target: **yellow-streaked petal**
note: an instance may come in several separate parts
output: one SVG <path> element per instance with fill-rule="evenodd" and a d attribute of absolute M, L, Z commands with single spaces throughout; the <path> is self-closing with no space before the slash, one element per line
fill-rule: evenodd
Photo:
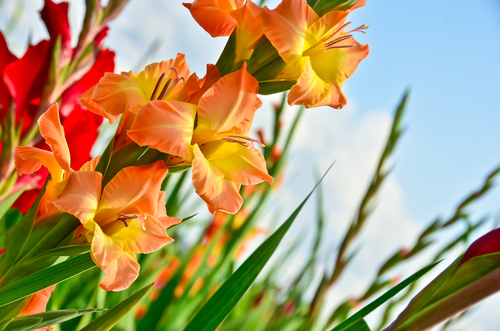
<path fill-rule="evenodd" d="M 272 184 L 274 180 L 267 172 L 265 160 L 260 151 L 253 147 L 246 147 L 236 143 L 225 142 L 221 144 L 219 148 L 211 154 L 208 160 L 212 166 L 222 170 L 225 178 L 235 183 L 247 185 L 254 185 L 266 181 L 270 184 Z M 203 152 L 203 145 L 201 149 Z"/>
<path fill-rule="evenodd" d="M 260 40 L 263 34 L 262 23 L 262 8 L 251 1 L 247 1 L 244 6 L 230 13 L 237 23 L 236 30 L 236 48 L 235 52 L 236 54 L 235 63 L 248 59 L 249 59 L 257 42 Z"/>
<path fill-rule="evenodd" d="M 107 71 L 96 86 L 93 92 L 93 100 L 103 112 L 107 113 L 113 116 L 117 116 L 127 111 L 134 113 L 141 107 L 149 101 L 149 96 L 145 96 L 139 86 L 132 78 L 132 74 L 128 73 L 116 74 L 108 72 Z"/>
<path fill-rule="evenodd" d="M 301 57 L 304 50 L 306 36 L 308 28 L 312 23 L 318 20 L 318 16 L 307 3 L 305 0 L 283 0 L 279 6 L 273 10 L 269 10 L 267 6 L 263 8 L 262 15 L 264 33 L 279 53 L 285 62 L 295 62 Z"/>
<path fill-rule="evenodd" d="M 123 251 L 123 245 L 120 241 L 116 241 L 110 236 L 106 235 L 102 229 L 97 223 L 93 221 L 88 222 L 84 223 L 84 227 L 89 231 L 88 237 L 91 236 L 91 255 L 94 262 L 102 269 L 111 264 L 115 262 L 121 255 Z"/>
<path fill-rule="evenodd" d="M 193 186 L 195 187 L 196 192 L 206 203 L 209 210 L 212 214 L 218 210 L 230 213 L 236 213 L 241 207 L 243 201 L 239 193 L 240 184 L 237 184 L 225 179 L 222 171 L 216 167 L 211 165 L 200 150 L 198 145 L 194 145 L 194 155 L 192 175 Z"/>
<path fill-rule="evenodd" d="M 33 147 L 25 146 L 24 147 L 18 146 L 15 150 L 14 157 L 16 169 L 18 170 L 19 174 L 31 174 L 39 169 L 43 165 L 48 169 L 51 175 L 54 180 L 58 181 L 62 180 L 63 176 L 63 170 L 58 163 L 53 153 L 48 151 Z"/>
<path fill-rule="evenodd" d="M 67 181 L 64 189 L 57 199 L 52 201 L 48 201 L 48 203 L 53 205 L 59 210 L 73 215 L 79 219 L 83 223 L 90 221 L 94 218 L 99 202 L 101 194 L 102 173 L 91 171 L 72 172 Z"/>
<path fill-rule="evenodd" d="M 93 101 L 94 95 L 95 90 L 97 85 L 91 88 L 85 92 L 85 93 L 78 97 L 78 101 L 85 107 L 96 114 L 104 117 L 108 119 L 109 123 L 112 124 L 118 119 L 119 119 L 120 115 L 112 115 L 101 109 L 97 103 Z"/>
<path fill-rule="evenodd" d="M 94 171 L 101 158 L 101 155 L 100 155 L 96 157 L 95 157 L 83 164 L 79 171 Z"/>
<path fill-rule="evenodd" d="M 133 166 L 122 169 L 110 181 L 104 188 L 96 215 L 95 221 L 102 224 L 116 219 L 118 213 L 129 214 L 147 214 L 156 215 L 158 200 L 158 193 L 160 190 L 161 184 L 168 171 L 163 161 L 158 161 L 154 163 L 142 166 Z"/>
<path fill-rule="evenodd" d="M 64 129 L 60 122 L 58 108 L 57 104 L 52 104 L 44 114 L 42 114 L 38 120 L 40 134 L 45 139 L 46 143 L 50 146 L 55 158 L 62 169 L 69 172 L 71 171 L 70 164 L 70 153 L 64 133 Z"/>
<path fill-rule="evenodd" d="M 198 105 L 198 124 L 194 132 L 192 143 L 203 143 L 212 140 L 214 136 L 223 133 L 234 133 L 247 135 L 256 110 L 262 105 L 262 102 L 257 96 L 259 86 L 257 80 L 250 75 L 246 70 L 246 62 L 241 69 L 225 76 L 215 83 L 201 98 Z"/>
<path fill-rule="evenodd" d="M 111 235 L 114 240 L 123 243 L 123 250 L 128 252 L 143 253 L 150 253 L 158 250 L 167 244 L 173 242 L 173 239 L 168 236 L 162 223 L 152 215 L 145 215 L 144 219 L 138 218 L 128 221 L 129 225 L 128 227 L 123 226 L 116 232 Z"/>
<path fill-rule="evenodd" d="M 103 269 L 106 275 L 99 285 L 101 288 L 107 291 L 120 291 L 128 288 L 137 278 L 139 274 L 140 266 L 137 262 L 135 254 L 127 252 L 122 252 L 120 256 L 110 264 L 106 265 Z"/>
<path fill-rule="evenodd" d="M 320 51 L 324 52 L 324 45 L 327 41 L 325 40 L 329 37 L 343 25 L 350 11 L 332 11 L 334 12 L 329 12 L 310 25 L 307 31 L 306 40 L 306 48 L 316 45 L 320 47 Z M 345 32 L 343 34 L 339 34 L 341 37 Z"/>
<path fill-rule="evenodd" d="M 291 89 L 288 96 L 288 103 L 291 105 L 303 105 L 307 108 L 320 106 L 329 104 L 331 91 L 331 87 L 317 75 L 311 66 L 310 59 L 308 58 L 305 63 L 302 75 L 300 77 L 295 85 Z"/>
<path fill-rule="evenodd" d="M 141 146 L 148 146 L 168 154 L 179 156 L 186 159 L 191 159 L 189 147 L 192 138 L 197 107 L 188 103 L 177 101 L 170 101 L 157 100 L 148 103 L 137 112 L 136 117 L 131 129 L 127 133 L 132 140 Z"/>

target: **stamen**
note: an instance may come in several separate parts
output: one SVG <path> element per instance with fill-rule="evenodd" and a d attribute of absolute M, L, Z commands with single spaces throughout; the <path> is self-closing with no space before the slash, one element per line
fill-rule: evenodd
<path fill-rule="evenodd" d="M 266 147 L 265 146 L 260 140 L 244 136 L 227 136 L 222 138 L 224 139 L 223 140 L 228 142 L 237 143 L 243 146 L 248 148 L 250 147 L 254 147 L 253 142 L 262 147 Z"/>
<path fill-rule="evenodd" d="M 167 93 L 168 88 L 171 82 L 172 82 L 172 78 L 169 78 L 167 82 L 161 92 L 158 98 L 158 100 L 162 100 L 163 98 Z"/>
<path fill-rule="evenodd" d="M 360 26 L 357 28 L 346 33 L 359 32 L 366 34 L 366 32 L 362 30 L 365 30 L 369 28 L 369 26 L 367 26 L 364 24 L 361 26 Z"/>
<path fill-rule="evenodd" d="M 135 212 L 133 215 L 129 215 L 121 213 L 118 213 L 118 216 L 117 221 L 121 221 L 124 223 L 125 227 L 129 227 L 131 225 L 126 221 L 129 220 L 139 219 L 135 227 L 137 227 L 140 223 L 142 226 L 142 228 L 145 232 L 146 228 L 145 225 L 145 221 L 147 218 L 147 216 L 137 215 Z"/>
<path fill-rule="evenodd" d="M 326 47 L 332 46 L 340 42 L 348 39 L 352 37 L 353 36 L 349 34 L 335 39 L 325 44 L 325 48 Z"/>
<path fill-rule="evenodd" d="M 150 98 L 150 102 L 151 101 L 155 100 L 156 94 L 166 74 L 165 72 L 163 73 L 162 73 L 157 82 Z"/>
<path fill-rule="evenodd" d="M 325 41 L 329 41 L 328 40 L 333 38 L 340 34 L 340 33 L 344 31 L 345 28 L 351 24 L 353 23 L 351 22 L 347 22 L 334 32 L 330 37 L 325 40 Z"/>
<path fill-rule="evenodd" d="M 341 45 L 333 46 L 326 48 L 325 52 L 327 50 L 333 49 L 337 49 L 348 48 L 355 46 L 355 44 L 352 44 L 348 45 Z"/>
<path fill-rule="evenodd" d="M 136 227 L 140 224 L 142 224 L 142 230 L 146 231 L 145 222 L 146 218 L 147 220 L 147 216 L 138 216 L 139 220 L 136 225 L 135 227 Z"/>
<path fill-rule="evenodd" d="M 178 69 L 175 67 L 171 67 L 169 68 L 170 70 L 175 72 L 175 78 L 178 78 Z"/>

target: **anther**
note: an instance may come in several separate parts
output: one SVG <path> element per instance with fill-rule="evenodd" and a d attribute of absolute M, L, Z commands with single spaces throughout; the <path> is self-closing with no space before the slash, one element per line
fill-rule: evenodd
<path fill-rule="evenodd" d="M 175 76 L 177 79 L 178 75 L 178 69 L 175 67 L 171 67 L 169 68 L 170 70 L 175 72 Z"/>
<path fill-rule="evenodd" d="M 329 47 L 334 45 L 338 43 L 348 39 L 352 37 L 353 36 L 349 34 L 335 39 L 325 44 L 325 46 L 328 50 L 329 48 Z"/>
<path fill-rule="evenodd" d="M 366 34 L 366 32 L 362 30 L 365 30 L 369 28 L 369 26 L 367 26 L 364 24 L 355 29 L 348 32 L 346 33 L 359 32 Z"/>
<path fill-rule="evenodd" d="M 151 101 L 155 100 L 156 94 L 166 74 L 165 72 L 163 73 L 162 73 L 157 82 L 151 96 L 150 101 Z"/>
<path fill-rule="evenodd" d="M 172 78 L 169 78 L 167 82 L 161 92 L 158 98 L 158 100 L 162 100 L 167 93 L 168 88 L 171 82 L 172 82 Z"/>

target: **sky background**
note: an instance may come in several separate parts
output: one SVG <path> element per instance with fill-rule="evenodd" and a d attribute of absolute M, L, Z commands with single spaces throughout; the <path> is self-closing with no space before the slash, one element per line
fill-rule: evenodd
<path fill-rule="evenodd" d="M 381 261 L 401 247 L 412 245 L 418 233 L 438 215 L 448 217 L 457 203 L 472 190 L 480 186 L 484 178 L 500 161 L 500 109 L 498 100 L 500 83 L 500 2 L 495 0 L 395 1 L 367 1 L 367 5 L 349 15 L 354 27 L 365 23 L 370 26 L 366 35 L 356 34 L 356 40 L 370 45 L 370 53 L 342 88 L 349 102 L 344 109 L 317 108 L 307 110 L 299 129 L 281 192 L 267 215 L 270 219 L 279 211 L 285 217 L 297 206 L 314 184 L 313 169 L 325 170 L 332 162 L 336 162 L 324 185 L 328 224 L 324 234 L 326 256 L 329 249 L 337 246 L 373 172 L 388 132 L 394 110 L 405 89 L 410 89 L 410 97 L 404 121 L 406 131 L 392 161 L 395 167 L 378 197 L 378 206 L 360 238 L 362 250 L 330 297 L 330 303 L 342 302 L 349 294 L 361 293 Z M 177 52 L 184 53 L 191 68 L 202 77 L 207 63 L 215 63 L 225 43 L 225 38 L 213 39 L 199 27 L 178 0 L 132 0 L 121 15 L 112 23 L 106 44 L 117 53 L 116 71 L 140 70 L 148 63 L 174 58 Z M 0 29 L 4 30 L 18 2 L 25 4 L 18 26 L 8 36 L 9 44 L 18 56 L 23 53 L 30 31 L 34 43 L 47 36 L 37 12 L 44 5 L 41 0 L 4 0 L 0 12 Z M 497 330 L 500 322 L 497 308 L 500 300 L 498 295 L 485 301 L 466 318 L 461 326 L 462 330 Z M 487 214 L 494 218 L 499 212 L 500 190 L 496 189 L 471 209 L 474 221 Z M 313 202 L 302 213 L 287 239 L 291 242 L 301 234 L 307 248 L 313 233 L 303 235 L 315 218 Z M 70 15 L 74 37 L 82 24 L 84 1 L 70 1 Z M 270 104 L 277 96 L 264 97 L 265 104 L 256 117 L 254 128 L 269 127 L 271 109 Z M 418 268 L 418 264 L 405 265 L 404 277 Z M 494 225 L 490 223 L 474 234 L 476 238 Z M 158 51 L 147 53 L 154 41 L 159 41 Z M 287 109 L 288 125 L 296 109 Z M 449 231 L 440 238 L 445 242 L 455 232 Z M 458 251 L 442 264 L 447 265 L 462 251 Z M 274 8 L 278 1 L 267 1 L 269 7 Z M 375 313 L 368 321 L 373 324 L 377 318 Z M 291 267 L 291 271 L 301 269 L 298 265 Z"/>

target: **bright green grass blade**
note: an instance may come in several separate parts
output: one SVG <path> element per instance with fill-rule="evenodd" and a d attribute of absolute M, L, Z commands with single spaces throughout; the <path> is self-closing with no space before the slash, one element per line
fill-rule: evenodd
<path fill-rule="evenodd" d="M 386 292 L 378 298 L 363 308 L 343 322 L 330 331 L 344 331 L 351 330 L 349 328 L 356 324 L 360 320 L 384 303 L 388 300 L 394 296 L 406 287 L 421 277 L 442 261 L 438 261 L 421 269 L 391 289 Z"/>
<path fill-rule="evenodd" d="M 63 281 L 95 267 L 96 267 L 89 254 L 84 254 L 39 271 L 12 284 L 1 289 L 0 290 L 0 307 L 35 293 L 48 287 Z"/>
<path fill-rule="evenodd" d="M 0 206 L 0 218 L 3 218 L 12 205 L 17 199 L 25 190 L 26 189 L 21 189 L 2 203 Z"/>
<path fill-rule="evenodd" d="M 104 309 L 82 309 L 80 310 L 77 309 L 73 310 L 60 310 L 50 311 L 42 313 L 24 316 L 13 319 L 8 325 L 5 329 L 5 331 L 27 331 L 32 329 L 32 327 L 40 328 L 52 325 L 59 324 L 74 318 L 81 316 L 85 314 L 92 313 L 100 311 L 104 311 Z M 39 322 L 26 328 L 27 321 L 32 321 L 33 317 L 40 321 Z"/>
<path fill-rule="evenodd" d="M 109 330 L 135 306 L 141 299 L 150 289 L 154 283 L 152 283 L 137 292 L 121 302 L 106 312 L 79 331 L 102 331 Z"/>
<path fill-rule="evenodd" d="M 196 315 L 184 330 L 187 331 L 210 331 L 215 330 L 226 317 L 252 284 L 262 269 L 274 252 L 280 242 L 305 204 L 321 181 L 334 164 L 332 164 L 320 181 L 286 221 L 262 244 L 256 250 L 221 287 L 210 299 Z"/>

